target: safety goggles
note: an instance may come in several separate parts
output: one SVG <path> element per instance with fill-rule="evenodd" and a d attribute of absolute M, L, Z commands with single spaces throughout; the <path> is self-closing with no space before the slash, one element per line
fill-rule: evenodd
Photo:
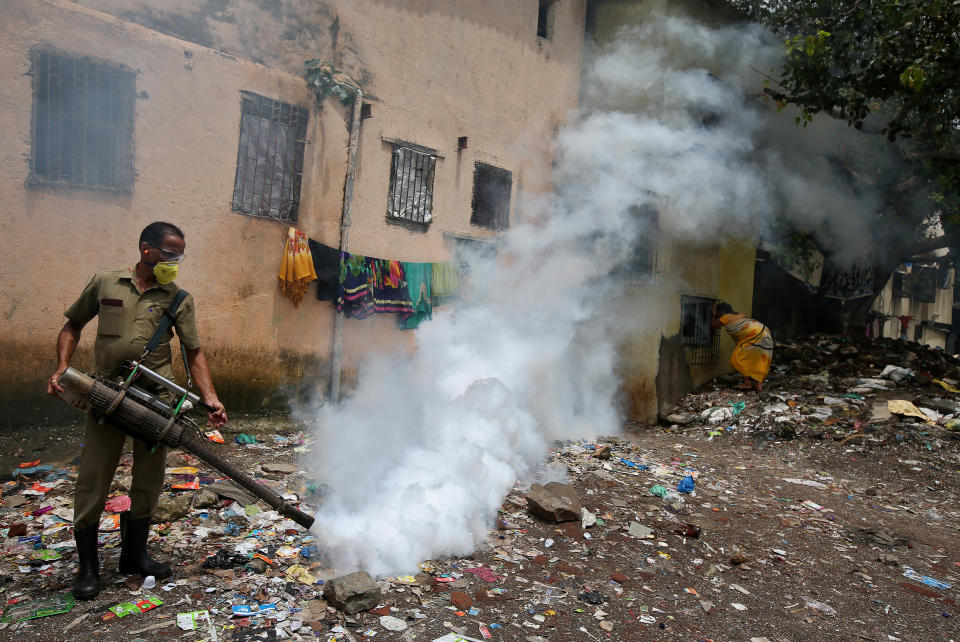
<path fill-rule="evenodd" d="M 180 263 L 185 260 L 185 254 L 155 246 L 151 246 L 161 254 L 163 262 Z"/>

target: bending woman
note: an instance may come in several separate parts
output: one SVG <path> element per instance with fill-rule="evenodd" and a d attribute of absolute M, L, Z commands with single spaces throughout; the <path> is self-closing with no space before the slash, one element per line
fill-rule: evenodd
<path fill-rule="evenodd" d="M 743 314 L 735 312 L 728 303 L 722 302 L 715 306 L 712 322 L 713 327 L 724 327 L 729 335 L 737 344 L 730 358 L 730 363 L 743 377 L 742 383 L 736 386 L 737 389 L 761 391 L 764 380 L 768 374 L 773 354 L 773 336 L 765 325 Z"/>

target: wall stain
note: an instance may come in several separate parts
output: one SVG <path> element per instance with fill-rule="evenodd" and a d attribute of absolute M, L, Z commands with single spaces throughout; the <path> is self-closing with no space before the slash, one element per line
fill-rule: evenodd
<path fill-rule="evenodd" d="M 656 381 L 657 414 L 662 415 L 669 414 L 682 396 L 690 392 L 693 388 L 693 379 L 687 362 L 685 349 L 682 343 L 682 339 L 678 334 L 670 337 L 661 337 L 659 352 L 659 358 Z"/>

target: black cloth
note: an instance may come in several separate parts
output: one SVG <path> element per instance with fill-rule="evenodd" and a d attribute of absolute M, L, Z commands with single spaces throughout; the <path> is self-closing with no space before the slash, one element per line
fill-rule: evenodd
<path fill-rule="evenodd" d="M 339 250 L 326 246 L 311 239 L 307 239 L 317 277 L 317 300 L 332 301 L 336 296 L 339 279 L 340 267 L 340 255 Z"/>

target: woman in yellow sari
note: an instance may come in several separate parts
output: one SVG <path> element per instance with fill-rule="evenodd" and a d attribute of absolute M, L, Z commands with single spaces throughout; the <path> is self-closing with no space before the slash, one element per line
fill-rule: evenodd
<path fill-rule="evenodd" d="M 729 362 L 743 377 L 742 383 L 736 386 L 737 389 L 761 391 L 764 380 L 768 374 L 773 354 L 773 336 L 765 325 L 743 314 L 735 312 L 728 303 L 720 302 L 715 307 L 712 323 L 713 327 L 724 327 L 732 339 L 737 343 Z"/>

